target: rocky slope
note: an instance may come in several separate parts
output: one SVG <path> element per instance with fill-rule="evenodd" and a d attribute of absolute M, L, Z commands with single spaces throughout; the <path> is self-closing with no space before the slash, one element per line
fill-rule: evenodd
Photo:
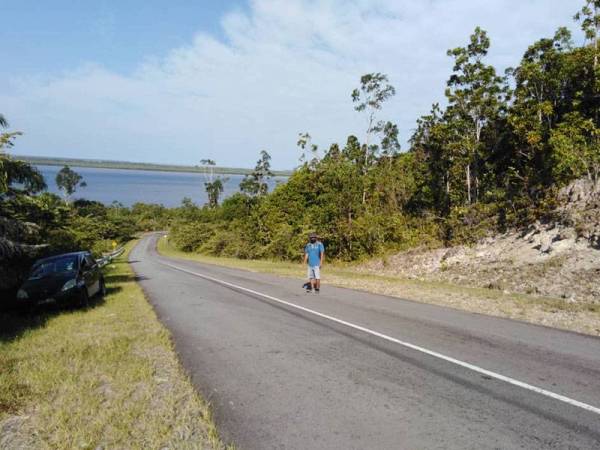
<path fill-rule="evenodd" d="M 536 223 L 524 230 L 512 231 L 502 235 L 487 238 L 472 247 L 464 246 L 435 249 L 415 249 L 365 263 L 359 269 L 367 272 L 454 283 L 468 286 L 481 287 L 516 293 L 524 293 L 564 299 L 569 302 L 585 302 L 600 303 L 600 185 L 584 180 L 579 180 L 559 192 L 560 206 L 556 211 L 556 220 L 549 223 Z"/>

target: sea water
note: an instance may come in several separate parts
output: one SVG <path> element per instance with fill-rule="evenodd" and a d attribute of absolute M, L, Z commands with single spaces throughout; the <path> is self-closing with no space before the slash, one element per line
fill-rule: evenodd
<path fill-rule="evenodd" d="M 137 202 L 161 204 L 168 207 L 172 207 L 180 205 L 183 198 L 187 197 L 200 206 L 205 204 L 208 200 L 204 184 L 206 180 L 205 175 L 201 173 L 171 172 L 117 169 L 97 168 L 70 167 L 82 176 L 88 186 L 78 188 L 72 199 L 82 198 L 98 201 L 108 205 L 115 201 L 119 202 L 126 206 L 130 206 Z M 47 183 L 49 192 L 60 194 L 55 181 L 56 175 L 61 168 L 60 166 L 37 165 L 37 167 L 43 175 Z M 234 174 L 220 175 L 224 180 L 224 190 L 221 199 L 225 198 L 239 191 L 239 183 L 243 180 L 244 175 Z M 286 181 L 288 177 L 274 177 L 268 181 L 270 191 L 278 184 Z"/>

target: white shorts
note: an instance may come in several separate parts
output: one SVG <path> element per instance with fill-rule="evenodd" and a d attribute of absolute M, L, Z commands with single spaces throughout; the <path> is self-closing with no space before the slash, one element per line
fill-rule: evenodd
<path fill-rule="evenodd" d="M 313 279 L 320 280 L 320 266 L 308 266 L 307 275 L 308 279 Z"/>

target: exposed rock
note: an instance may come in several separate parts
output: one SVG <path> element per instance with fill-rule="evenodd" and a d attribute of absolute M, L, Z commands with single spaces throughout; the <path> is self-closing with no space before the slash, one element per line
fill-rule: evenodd
<path fill-rule="evenodd" d="M 541 238 L 539 249 L 541 253 L 550 253 L 552 250 L 552 246 L 553 240 L 551 236 L 547 235 L 546 235 Z"/>
<path fill-rule="evenodd" d="M 444 253 L 444 254 L 441 259 L 441 261 L 445 261 L 459 254 L 461 250 L 461 248 L 459 247 L 453 247 Z"/>
<path fill-rule="evenodd" d="M 537 222 L 522 230 L 515 230 L 492 238 L 488 237 L 472 247 L 463 246 L 435 249 L 415 249 L 389 257 L 387 267 L 375 267 L 374 263 L 365 263 L 361 268 L 366 271 L 433 281 L 442 281 L 509 292 L 516 292 L 564 299 L 569 302 L 587 302 L 600 303 L 600 290 L 598 286 L 600 278 L 600 187 L 586 180 L 579 180 L 560 192 L 561 205 L 556 212 L 557 221 L 544 224 Z"/>

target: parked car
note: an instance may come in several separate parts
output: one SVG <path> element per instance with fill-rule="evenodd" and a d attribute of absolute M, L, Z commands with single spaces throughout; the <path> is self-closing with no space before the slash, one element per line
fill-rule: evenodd
<path fill-rule="evenodd" d="M 47 303 L 88 305 L 90 297 L 97 295 L 103 296 L 106 292 L 104 279 L 100 267 L 93 258 L 90 252 L 82 251 L 54 256 L 38 260 L 32 267 L 29 276 L 17 293 L 17 302 L 19 306 L 27 307 Z"/>

